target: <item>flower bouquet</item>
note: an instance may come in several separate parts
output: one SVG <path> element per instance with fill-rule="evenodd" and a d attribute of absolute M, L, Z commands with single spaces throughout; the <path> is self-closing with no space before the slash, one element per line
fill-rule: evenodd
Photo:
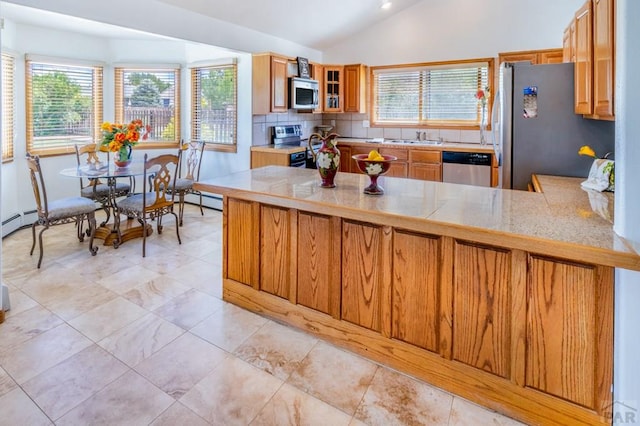
<path fill-rule="evenodd" d="M 101 145 L 105 147 L 110 151 L 114 153 L 114 161 L 117 166 L 121 167 L 125 167 L 131 162 L 131 157 L 132 147 L 138 143 L 141 139 L 146 140 L 151 129 L 149 125 L 143 125 L 142 120 L 136 119 L 127 124 L 121 124 L 106 122 L 102 124 L 101 128 L 103 135 Z"/>

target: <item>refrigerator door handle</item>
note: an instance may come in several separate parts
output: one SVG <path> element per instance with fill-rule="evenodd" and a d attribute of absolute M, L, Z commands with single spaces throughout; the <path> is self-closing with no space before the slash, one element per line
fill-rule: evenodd
<path fill-rule="evenodd" d="M 501 95 L 499 89 L 496 93 L 494 100 L 494 104 L 492 110 L 491 125 L 492 123 L 492 141 L 493 145 L 494 153 L 498 162 L 498 166 L 502 166 L 502 159 L 501 153 L 499 147 L 500 127 L 500 116 L 501 104 L 500 97 Z"/>

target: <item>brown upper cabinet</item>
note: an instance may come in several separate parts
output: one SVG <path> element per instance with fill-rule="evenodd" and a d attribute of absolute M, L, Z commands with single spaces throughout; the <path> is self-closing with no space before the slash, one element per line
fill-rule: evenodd
<path fill-rule="evenodd" d="M 575 62 L 575 58 L 576 34 L 576 25 L 574 19 L 567 27 L 564 32 L 563 37 L 563 62 Z"/>
<path fill-rule="evenodd" d="M 323 112 L 323 102 L 325 89 L 324 84 L 325 78 L 324 71 L 324 67 L 319 64 L 311 63 L 312 78 L 319 82 L 319 86 L 318 100 L 319 98 L 318 107 L 312 112 L 319 113 Z"/>
<path fill-rule="evenodd" d="M 324 112 L 345 112 L 366 113 L 367 88 L 366 82 L 367 76 L 367 66 L 360 64 L 352 65 L 324 65 L 324 96 L 322 106 Z"/>
<path fill-rule="evenodd" d="M 564 54 L 565 62 L 569 57 L 575 64 L 575 112 L 589 118 L 605 120 L 614 120 L 614 112 L 615 30 L 615 0 L 588 0 L 576 13 L 574 19 L 566 30 L 563 38 Z"/>
<path fill-rule="evenodd" d="M 287 112 L 288 108 L 288 58 L 267 53 L 263 54 L 254 54 L 252 60 L 252 110 L 253 114 L 264 114 L 282 112 Z"/>
<path fill-rule="evenodd" d="M 535 65 L 540 64 L 546 64 L 559 63 L 563 62 L 563 49 L 544 49 L 542 50 L 533 50 L 525 51 L 507 52 L 499 53 L 499 63 L 508 62 L 520 62 L 525 61 Z"/>
<path fill-rule="evenodd" d="M 575 66 L 575 114 L 592 114 L 592 101 L 591 97 L 593 84 L 592 81 L 592 23 L 591 0 L 588 0 L 576 13 L 575 17 L 576 27 Z"/>
<path fill-rule="evenodd" d="M 365 113 L 366 111 L 366 90 L 367 66 L 360 64 L 353 65 L 344 65 L 344 91 L 345 97 L 344 108 L 344 112 Z"/>
<path fill-rule="evenodd" d="M 367 75 L 368 67 L 362 64 L 346 65 L 325 65 L 310 63 L 311 69 L 311 77 L 319 82 L 319 100 L 318 107 L 313 112 L 341 113 L 346 112 L 365 113 L 367 106 Z M 265 114 L 287 112 L 289 91 L 288 78 L 296 74 L 289 70 L 296 60 L 272 53 L 261 53 L 252 55 L 252 114 Z"/>
<path fill-rule="evenodd" d="M 614 56 L 615 52 L 614 37 L 615 28 L 614 23 L 615 7 L 614 0 L 593 0 L 593 82 L 594 80 L 593 92 L 594 114 L 595 118 L 610 119 L 614 119 L 614 75 L 615 65 Z"/>
<path fill-rule="evenodd" d="M 324 65 L 324 99 L 322 107 L 324 112 L 343 112 L 344 92 L 344 87 L 343 83 L 344 77 L 344 66 L 330 65 Z"/>

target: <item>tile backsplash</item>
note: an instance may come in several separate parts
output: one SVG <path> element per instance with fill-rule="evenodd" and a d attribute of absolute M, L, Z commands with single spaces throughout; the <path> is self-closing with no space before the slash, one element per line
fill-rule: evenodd
<path fill-rule="evenodd" d="M 416 139 L 416 131 L 426 132 L 426 138 L 432 140 L 442 139 L 446 142 L 480 143 L 480 135 L 479 130 L 429 129 L 411 128 L 365 127 L 365 122 L 369 120 L 368 114 L 345 113 L 331 114 L 298 113 L 294 110 L 290 110 L 286 113 L 282 113 L 253 116 L 253 132 L 252 145 L 264 145 L 270 143 L 270 127 L 280 124 L 302 124 L 303 138 L 306 138 L 317 131 L 316 125 L 336 123 L 333 131 L 343 137 L 364 138 L 409 139 Z M 487 133 L 487 138 L 491 137 Z"/>

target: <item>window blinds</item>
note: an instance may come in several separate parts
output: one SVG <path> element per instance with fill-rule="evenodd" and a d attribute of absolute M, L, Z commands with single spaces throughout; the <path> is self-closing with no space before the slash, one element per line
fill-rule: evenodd
<path fill-rule="evenodd" d="M 237 70 L 235 64 L 224 65 L 192 68 L 191 73 L 192 100 L 191 129 L 191 139 L 195 141 L 203 141 L 216 144 L 229 145 L 236 145 L 237 111 Z"/>
<path fill-rule="evenodd" d="M 479 89 L 488 86 L 489 78 L 489 62 L 478 63 L 374 69 L 373 74 L 374 87 L 373 100 L 373 122 L 380 124 L 451 125 L 467 126 L 478 125 L 480 120 L 480 108 L 475 95 Z"/>
<path fill-rule="evenodd" d="M 14 135 L 15 129 L 14 125 L 15 103 L 14 78 L 15 64 L 15 58 L 11 55 L 2 52 L 2 94 L 2 161 L 9 161 L 13 159 L 14 153 Z"/>
<path fill-rule="evenodd" d="M 76 66 L 65 64 L 39 63 L 28 60 L 26 64 L 27 142 L 27 150 L 33 154 L 56 154 L 68 152 L 74 144 L 92 143 L 100 138 L 100 127 L 102 119 L 102 67 Z"/>
<path fill-rule="evenodd" d="M 158 142 L 175 143 L 179 142 L 181 125 L 180 118 L 180 68 L 167 69 L 157 67 L 152 69 L 116 67 L 115 72 L 115 103 L 116 107 L 115 116 L 116 121 L 126 123 L 136 119 L 141 119 L 145 125 L 152 126 L 147 142 Z"/>

